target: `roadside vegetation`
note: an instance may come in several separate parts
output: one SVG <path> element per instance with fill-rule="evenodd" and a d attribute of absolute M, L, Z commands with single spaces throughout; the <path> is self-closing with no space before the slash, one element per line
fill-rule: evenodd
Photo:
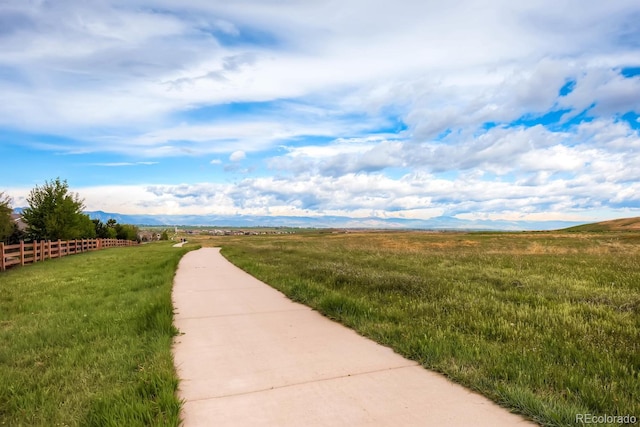
<path fill-rule="evenodd" d="M 576 425 L 576 414 L 640 415 L 640 233 L 468 233 L 372 232 L 344 234 L 317 233 L 277 236 L 199 237 L 200 244 L 222 246 L 222 253 L 240 267 L 298 301 L 308 305 L 433 370 L 439 371 L 456 381 L 541 424 L 552 426 Z"/>
<path fill-rule="evenodd" d="M 189 249 L 172 247 L 170 243 L 156 243 L 146 245 L 92 252 L 35 264 L 27 268 L 15 268 L 0 274 L 0 405 L 0 426 L 178 426 L 180 402 L 175 394 L 178 382 L 171 353 L 172 340 L 175 333 L 171 295 L 173 277 L 179 260 Z"/>

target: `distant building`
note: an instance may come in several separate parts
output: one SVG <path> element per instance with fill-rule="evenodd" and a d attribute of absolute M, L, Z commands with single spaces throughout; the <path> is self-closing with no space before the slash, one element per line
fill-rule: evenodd
<path fill-rule="evenodd" d="M 142 242 L 147 242 L 159 240 L 159 234 L 151 231 L 142 231 L 138 232 L 138 239 Z"/>
<path fill-rule="evenodd" d="M 18 225 L 17 226 L 19 231 L 24 231 L 27 229 L 28 225 L 25 221 L 21 214 L 11 214 L 11 218 L 13 222 Z"/>

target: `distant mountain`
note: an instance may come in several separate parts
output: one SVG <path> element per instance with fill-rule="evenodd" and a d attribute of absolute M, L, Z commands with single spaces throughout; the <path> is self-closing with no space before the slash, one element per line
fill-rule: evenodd
<path fill-rule="evenodd" d="M 105 223 L 110 219 L 114 219 L 121 224 L 146 225 L 172 225 L 170 221 L 168 222 L 163 220 L 164 217 L 153 215 L 131 215 L 116 213 L 109 213 L 101 211 L 84 211 L 92 219 L 98 219 Z"/>
<path fill-rule="evenodd" d="M 423 219 L 384 218 L 377 217 L 357 218 L 342 216 L 320 216 L 316 217 L 290 216 L 211 215 L 134 215 L 96 211 L 85 211 L 93 219 L 98 219 L 104 222 L 113 219 L 122 224 L 132 224 L 142 226 L 193 226 L 216 227 L 288 227 L 313 228 L 414 229 L 449 230 L 508 231 L 535 231 L 563 229 L 569 231 L 603 231 L 609 229 L 640 229 L 640 218 L 621 219 L 594 224 L 584 224 L 580 222 L 562 221 L 517 221 L 495 220 L 466 220 L 445 216 Z M 14 213 L 21 213 L 24 208 L 15 208 Z"/>
<path fill-rule="evenodd" d="M 575 226 L 568 228 L 562 231 L 579 232 L 592 232 L 615 231 L 640 231 L 640 217 L 635 217 L 629 218 L 618 219 L 594 223 Z"/>
<path fill-rule="evenodd" d="M 226 227 L 289 227 L 312 228 L 355 228 L 378 229 L 422 229 L 445 230 L 480 230 L 495 231 L 554 230 L 578 225 L 580 222 L 558 221 L 515 221 L 493 220 L 466 220 L 444 216 L 424 220 L 420 219 L 384 218 L 375 217 L 363 218 L 356 218 L 340 216 L 329 216 L 311 217 L 224 215 L 130 215 L 97 211 L 86 212 L 93 219 L 99 219 L 104 222 L 110 219 L 115 219 L 118 223 L 151 226 L 195 226 Z"/>

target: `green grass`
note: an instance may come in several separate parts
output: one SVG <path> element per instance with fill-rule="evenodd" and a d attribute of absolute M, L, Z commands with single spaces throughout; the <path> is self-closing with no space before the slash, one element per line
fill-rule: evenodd
<path fill-rule="evenodd" d="M 545 426 L 573 426 L 578 413 L 640 416 L 640 233 L 600 233 L 596 235 L 568 233 L 472 233 L 468 234 L 389 233 L 303 234 L 292 236 L 220 237 L 201 243 L 223 246 L 223 254 L 237 265 L 295 299 L 314 308 L 431 369 L 436 370 Z"/>
<path fill-rule="evenodd" d="M 171 352 L 172 339 L 175 334 L 171 296 L 172 281 L 179 260 L 189 249 L 172 248 L 170 244 L 161 243 L 124 248 L 117 248 L 65 257 L 11 270 L 0 274 L 0 409 L 0 425 L 15 426 L 178 426 L 180 403 L 176 396 L 177 380 Z"/>

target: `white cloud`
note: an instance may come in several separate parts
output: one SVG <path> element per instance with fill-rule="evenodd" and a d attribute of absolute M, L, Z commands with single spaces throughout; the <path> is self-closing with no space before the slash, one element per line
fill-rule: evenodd
<path fill-rule="evenodd" d="M 484 180 L 482 176 L 461 176 L 456 179 L 442 179 L 429 174 L 413 173 L 394 180 L 379 174 L 351 174 L 336 178 L 319 175 L 284 177 L 247 178 L 237 183 L 217 184 L 209 183 L 174 185 L 155 185 L 128 187 L 93 187 L 79 188 L 78 192 L 86 199 L 88 209 L 111 210 L 126 213 L 259 214 L 275 212 L 305 215 L 356 215 L 388 217 L 407 217 L 450 215 L 512 219 L 519 213 L 522 219 L 546 218 L 550 219 L 569 218 L 587 215 L 590 210 L 603 208 L 609 204 L 638 199 L 639 190 L 637 182 L 628 184 L 602 180 L 600 176 L 581 175 L 571 181 L 560 179 L 543 181 L 533 187 L 517 182 L 492 182 Z"/>
<path fill-rule="evenodd" d="M 159 157 L 203 158 L 214 166 L 230 159 L 223 171 L 242 173 L 244 180 L 231 184 L 216 175 L 202 175 L 212 183 L 161 185 L 162 177 L 126 192 L 122 187 L 86 187 L 88 203 L 123 211 L 169 212 L 340 213 L 393 217 L 444 214 L 537 218 L 543 216 L 569 218 L 589 210 L 635 206 L 640 174 L 640 136 L 620 115 L 638 109 L 640 77 L 626 78 L 619 73 L 622 66 L 637 65 L 640 10 L 636 0 L 596 3 L 576 7 L 570 0 L 538 0 L 524 4 L 494 0 L 480 6 L 472 0 L 459 0 L 449 3 L 416 0 L 327 2 L 246 0 L 235 2 L 144 0 L 111 0 L 89 6 L 79 1 L 33 2 L 9 0 L 0 13 L 0 88 L 0 128 L 8 135 L 25 133 L 23 144 L 35 151 L 82 155 L 107 154 L 110 159 L 83 162 L 113 167 L 156 164 Z M 536 117 L 566 109 L 562 123 L 534 125 Z M 569 95 L 559 96 L 559 89 L 569 81 L 576 81 Z M 571 122 L 587 109 L 588 121 Z M 248 154 L 255 165 L 243 167 Z M 97 196 L 105 190 L 113 199 Z M 121 159 L 146 159 L 141 163 Z"/>
<path fill-rule="evenodd" d="M 193 1 L 178 6 L 167 3 L 167 13 L 157 13 L 147 2 L 133 2 L 116 6 L 84 7 L 76 2 L 63 2 L 46 10 L 14 2 L 12 6 L 33 24 L 2 42 L 4 62 L 31 76 L 35 96 L 24 99 L 17 90 L 4 91 L 14 107 L 3 114 L 11 124 L 39 123 L 54 128 L 111 123 L 115 120 L 140 124 L 192 105 L 246 100 L 261 101 L 340 91 L 344 88 L 369 87 L 371 91 L 390 79 L 400 87 L 411 86 L 413 99 L 433 99 L 429 113 L 443 112 L 436 107 L 453 91 L 473 90 L 460 100 L 472 109 L 476 101 L 491 106 L 482 81 L 495 80 L 502 82 L 515 100 L 541 109 L 554 100 L 552 96 L 562 82 L 567 60 L 544 60 L 550 57 L 568 57 L 578 63 L 587 39 L 591 51 L 608 54 L 614 33 L 603 25 L 634 10 L 633 2 L 617 2 L 604 8 L 592 4 L 576 16 L 562 16 L 566 31 L 556 25 L 556 18 L 549 10 L 550 3 L 545 1 L 515 9 L 500 1 L 478 8 L 473 2 L 461 1 L 455 7 L 427 2 L 378 3 L 375 8 L 361 1 L 340 5 L 338 14 L 335 5 L 311 5 L 304 2 L 272 3 L 250 2 L 222 7 Z M 242 40 L 244 26 L 276 38 L 275 46 L 226 46 L 211 35 L 209 27 Z M 452 100 L 446 103 L 454 107 L 447 115 L 427 119 L 433 124 L 448 120 L 459 112 Z M 229 67 L 229 58 L 252 58 L 247 67 Z M 201 78 L 226 69 L 224 79 Z M 36 106 L 43 114 L 18 114 Z M 190 82 L 179 87 L 166 86 L 168 81 Z M 386 103 L 401 101 L 392 90 Z M 469 70 L 477 70 L 475 79 L 469 77 Z M 423 81 L 422 89 L 410 81 Z"/>
<path fill-rule="evenodd" d="M 559 101 L 559 106 L 574 109 L 574 116 L 590 108 L 592 113 L 606 115 L 614 115 L 620 112 L 631 111 L 638 108 L 638 100 L 640 96 L 640 77 L 634 78 L 626 78 L 621 75 L 618 70 L 607 68 L 592 68 L 578 77 L 573 91 Z"/>
<path fill-rule="evenodd" d="M 233 162 L 237 162 L 245 159 L 246 158 L 246 154 L 244 151 L 238 150 L 239 151 L 235 151 L 230 155 L 229 160 Z"/>
<path fill-rule="evenodd" d="M 288 152 L 284 155 L 270 159 L 269 164 L 273 169 L 298 173 L 305 173 L 312 171 L 332 176 L 337 176 L 357 172 L 371 172 L 383 170 L 390 167 L 402 166 L 402 141 L 389 141 L 380 135 L 374 138 L 359 138 L 339 139 L 326 145 L 311 145 L 288 147 L 283 148 Z"/>

